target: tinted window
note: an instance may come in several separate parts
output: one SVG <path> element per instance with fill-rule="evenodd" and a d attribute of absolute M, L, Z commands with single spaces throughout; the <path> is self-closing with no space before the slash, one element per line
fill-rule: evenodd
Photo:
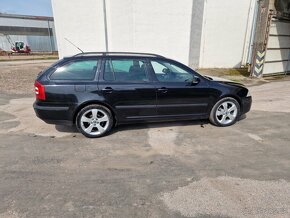
<path fill-rule="evenodd" d="M 97 66 L 97 60 L 81 60 L 79 61 L 71 62 L 62 66 L 57 68 L 55 72 L 51 75 L 50 79 L 55 80 L 92 80 L 94 79 Z"/>
<path fill-rule="evenodd" d="M 122 60 L 107 60 L 105 64 L 104 79 L 104 80 L 111 81 L 148 81 L 148 78 L 146 72 L 145 66 L 145 62 L 141 60 L 133 59 L 124 59 Z"/>
<path fill-rule="evenodd" d="M 191 72 L 185 70 L 174 64 L 168 62 L 162 61 L 151 61 L 152 66 L 154 70 L 155 74 L 157 78 L 160 82 L 188 82 L 193 80 L 194 76 Z"/>

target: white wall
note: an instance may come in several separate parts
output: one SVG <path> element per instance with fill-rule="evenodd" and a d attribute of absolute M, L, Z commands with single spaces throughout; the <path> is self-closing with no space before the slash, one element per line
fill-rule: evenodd
<path fill-rule="evenodd" d="M 245 43 L 248 29 L 249 11 L 252 0 L 161 0 L 106 0 L 108 32 L 108 45 L 109 51 L 127 51 L 155 53 L 169 57 L 196 68 L 207 68 L 216 67 L 220 68 L 235 67 L 240 67 L 243 57 Z M 58 46 L 60 57 L 72 55 L 80 52 L 63 39 L 67 37 L 78 46 L 85 51 L 105 51 L 105 38 L 103 14 L 103 0 L 52 0 Z"/>
<path fill-rule="evenodd" d="M 103 19 L 103 6 L 101 0 L 57 0 L 53 0 L 52 3 L 57 39 L 58 50 L 61 57 L 73 55 L 81 52 L 78 50 L 64 39 L 67 38 L 79 47 L 85 51 L 104 51 L 105 49 L 104 24 Z"/>
<path fill-rule="evenodd" d="M 188 65 L 189 46 L 190 40 L 190 31 L 192 7 L 192 0 L 184 0 L 180 1 L 172 0 L 118 0 L 107 0 L 108 16 L 109 51 L 130 51 L 155 53 L 176 59 Z"/>
<path fill-rule="evenodd" d="M 240 67 L 243 57 L 243 51 L 246 38 L 247 24 L 249 15 L 249 11 L 251 4 L 251 0 L 207 0 L 205 3 L 204 19 L 201 54 L 199 66 L 201 68 L 223 68 Z"/>
<path fill-rule="evenodd" d="M 118 51 L 151 52 L 156 53 L 179 60 L 188 65 L 190 28 L 191 20 L 192 0 L 185 0 L 181 1 L 171 0 L 106 0 L 108 32 L 109 51 Z M 67 37 L 85 51 L 105 51 L 105 39 L 102 0 L 61 0 L 53 0 L 53 8 L 58 45 L 59 53 L 61 57 L 78 53 L 77 50 L 63 39 Z"/>

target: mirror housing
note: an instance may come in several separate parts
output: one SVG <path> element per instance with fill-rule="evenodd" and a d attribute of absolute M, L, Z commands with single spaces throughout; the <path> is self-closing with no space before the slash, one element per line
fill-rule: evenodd
<path fill-rule="evenodd" d="M 170 72 L 171 71 L 167 68 L 163 68 L 162 72 L 166 74 L 169 74 Z"/>
<path fill-rule="evenodd" d="M 195 76 L 194 76 L 192 81 L 192 85 L 195 85 L 199 83 L 200 82 L 200 78 Z"/>

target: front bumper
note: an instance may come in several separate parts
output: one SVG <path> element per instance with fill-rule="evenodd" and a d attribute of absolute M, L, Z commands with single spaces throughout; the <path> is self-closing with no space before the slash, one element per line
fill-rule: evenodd
<path fill-rule="evenodd" d="M 36 114 L 36 116 L 43 120 L 45 122 L 49 124 L 64 125 L 73 125 L 73 120 L 70 115 L 70 110 L 68 106 L 42 106 L 37 104 L 37 102 L 36 101 L 33 105 L 34 110 Z"/>
<path fill-rule="evenodd" d="M 252 98 L 250 95 L 249 97 L 245 97 L 241 99 L 242 101 L 241 114 L 244 114 L 250 111 L 252 103 Z"/>

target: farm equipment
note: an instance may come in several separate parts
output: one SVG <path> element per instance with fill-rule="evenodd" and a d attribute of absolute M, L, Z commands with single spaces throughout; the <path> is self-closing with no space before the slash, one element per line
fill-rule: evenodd
<path fill-rule="evenodd" d="M 23 41 L 17 41 L 13 42 L 10 36 L 5 34 L 1 34 L 0 32 L 0 36 L 1 35 L 5 36 L 7 40 L 11 47 L 11 54 L 17 53 L 22 54 L 29 54 L 31 51 L 30 47 L 27 43 L 26 45 Z"/>
<path fill-rule="evenodd" d="M 30 45 L 28 45 L 21 41 L 16 41 L 14 45 L 16 45 L 11 47 L 12 53 L 22 53 L 29 54 L 31 50 L 29 46 Z"/>

